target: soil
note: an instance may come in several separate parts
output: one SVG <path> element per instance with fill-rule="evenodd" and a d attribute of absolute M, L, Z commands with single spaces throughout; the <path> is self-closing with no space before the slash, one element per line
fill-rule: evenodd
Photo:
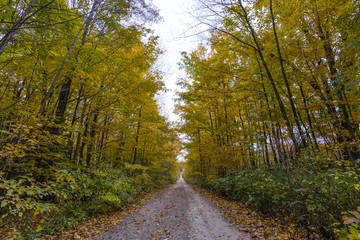
<path fill-rule="evenodd" d="M 196 191 L 181 178 L 180 178 L 177 183 L 161 191 L 156 194 L 146 202 L 139 206 L 133 213 L 126 216 L 118 227 L 102 233 L 95 239 L 102 240 L 106 240 L 110 239 L 117 240 L 143 240 L 151 239 L 198 240 L 228 240 L 251 239 L 249 234 L 241 232 L 224 219 L 219 211 L 211 202 L 208 198 Z"/>

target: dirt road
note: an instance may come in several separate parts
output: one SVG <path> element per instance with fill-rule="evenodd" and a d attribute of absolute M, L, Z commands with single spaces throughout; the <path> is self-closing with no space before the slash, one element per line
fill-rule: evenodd
<path fill-rule="evenodd" d="M 204 197 L 194 190 L 180 178 L 176 184 L 160 192 L 154 196 L 147 202 L 143 204 L 133 213 L 124 218 L 124 219 L 117 229 L 110 230 L 104 233 L 97 238 L 99 240 L 113 239 L 118 240 L 124 239 L 129 240 L 167 239 L 182 240 L 192 239 L 197 240 L 227 240 L 252 239 L 249 235 L 238 231 L 222 218 L 217 209 Z"/>

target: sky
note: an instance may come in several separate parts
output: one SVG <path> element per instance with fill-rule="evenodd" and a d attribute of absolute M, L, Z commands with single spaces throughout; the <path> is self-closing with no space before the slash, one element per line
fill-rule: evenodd
<path fill-rule="evenodd" d="M 189 52 L 195 49 L 199 43 L 199 40 L 195 37 L 185 37 L 185 35 L 192 35 L 191 31 L 189 31 L 191 24 L 194 20 L 188 13 L 189 9 L 192 7 L 194 0 L 153 0 L 153 4 L 157 6 L 163 19 L 163 21 L 157 24 L 152 25 L 151 28 L 155 30 L 156 35 L 160 36 L 160 48 L 166 51 L 156 64 L 156 68 L 164 72 L 163 79 L 165 86 L 168 91 L 165 93 L 160 93 L 157 99 L 160 106 L 160 113 L 172 122 L 179 120 L 179 116 L 173 113 L 174 107 L 174 98 L 176 98 L 175 91 L 180 89 L 176 85 L 176 80 L 180 77 L 184 77 L 185 75 L 184 71 L 179 69 L 178 63 L 181 59 L 181 52 L 185 51 Z"/>

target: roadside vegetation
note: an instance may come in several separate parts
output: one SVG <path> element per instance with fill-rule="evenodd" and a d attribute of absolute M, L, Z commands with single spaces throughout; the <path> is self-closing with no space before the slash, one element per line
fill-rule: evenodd
<path fill-rule="evenodd" d="M 166 185 L 175 181 L 177 174 L 176 153 L 177 136 L 159 112 L 154 96 L 164 88 L 161 73 L 152 67 L 162 52 L 158 47 L 158 38 L 144 25 L 160 21 L 159 13 L 154 6 L 144 1 L 106 1 L 102 0 L 88 1 L 36 0 L 30 1 L 1 1 L 0 8 L 0 83 L 0 239 L 34 239 L 44 234 L 52 234 L 70 228 L 94 215 L 107 213 L 124 208 L 140 194 Z"/>
<path fill-rule="evenodd" d="M 208 2 L 199 0 L 196 12 L 200 24 L 209 27 L 209 37 L 193 52 L 183 53 L 182 66 L 188 75 L 177 82 L 183 89 L 179 94 L 177 109 L 183 120 L 178 129 L 187 136 L 184 145 L 187 162 L 184 175 L 188 181 L 211 189 L 228 198 L 253 204 L 270 216 L 276 216 L 297 224 L 301 228 L 309 232 L 314 238 L 333 239 L 358 239 L 360 235 L 360 191 L 359 170 L 360 146 L 359 124 L 360 114 L 359 76 L 360 30 L 360 4 L 353 1 L 248 1 L 216 1 Z"/>

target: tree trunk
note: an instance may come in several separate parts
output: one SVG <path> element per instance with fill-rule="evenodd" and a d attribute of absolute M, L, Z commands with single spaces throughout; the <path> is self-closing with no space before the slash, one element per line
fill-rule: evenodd
<path fill-rule="evenodd" d="M 312 121 L 310 115 L 308 107 L 306 100 L 305 94 L 304 93 L 302 84 L 300 84 L 300 90 L 302 97 L 304 106 L 307 116 L 310 129 L 311 134 L 313 139 L 313 141 L 315 145 L 316 149 L 319 149 L 316 136 L 315 135 L 315 131 L 313 127 Z"/>
<path fill-rule="evenodd" d="M 135 139 L 134 151 L 132 164 L 135 164 L 137 159 L 138 144 L 139 140 L 140 131 L 141 125 L 141 118 L 142 110 L 142 106 L 140 106 L 139 112 L 138 117 L 139 115 L 139 119 L 138 121 L 136 134 Z"/>
<path fill-rule="evenodd" d="M 274 80 L 263 55 L 262 50 L 255 34 L 255 31 L 252 26 L 248 17 L 248 16 L 247 12 L 245 8 L 242 4 L 242 0 L 238 0 L 238 2 L 244 14 L 240 16 L 245 19 L 247 25 L 250 30 L 251 35 L 254 42 L 255 43 L 257 52 L 264 67 L 271 84 L 277 100 L 280 108 L 281 113 L 285 121 L 287 129 L 289 133 L 295 147 L 296 152 L 300 154 L 300 150 L 299 145 L 297 141 L 290 121 L 286 112 L 285 107 L 277 88 Z"/>
<path fill-rule="evenodd" d="M 55 122 L 54 120 L 55 126 L 50 128 L 50 133 L 55 135 L 59 134 L 59 130 L 60 126 L 59 125 L 64 123 L 65 121 L 65 113 L 68 102 L 69 97 L 70 93 L 70 89 L 71 83 L 72 82 L 70 78 L 67 78 L 67 79 L 63 84 L 59 95 L 57 107 L 55 115 Z"/>
<path fill-rule="evenodd" d="M 278 39 L 276 29 L 275 23 L 272 6 L 272 0 L 270 0 L 270 10 L 274 35 L 275 40 L 279 59 L 281 70 L 286 87 L 291 107 L 295 121 L 296 124 L 300 135 L 303 146 L 306 148 L 307 144 L 304 137 L 304 134 L 301 127 L 297 114 L 294 102 L 293 97 L 284 67 L 282 56 Z"/>
<path fill-rule="evenodd" d="M 87 148 L 86 165 L 89 166 L 90 166 L 90 162 L 92 157 L 93 152 L 95 143 L 96 127 L 99 113 L 98 110 L 95 110 L 95 111 L 92 123 L 91 122 L 90 136 L 89 143 Z"/>
<path fill-rule="evenodd" d="M 11 40 L 17 31 L 25 22 L 27 20 L 27 16 L 35 5 L 36 0 L 32 0 L 32 1 L 26 9 L 22 14 L 18 20 L 12 27 L 5 35 L 2 39 L 0 45 L 0 55 L 2 54 L 5 48 Z M 50 2 L 51 3 L 54 1 Z"/>

